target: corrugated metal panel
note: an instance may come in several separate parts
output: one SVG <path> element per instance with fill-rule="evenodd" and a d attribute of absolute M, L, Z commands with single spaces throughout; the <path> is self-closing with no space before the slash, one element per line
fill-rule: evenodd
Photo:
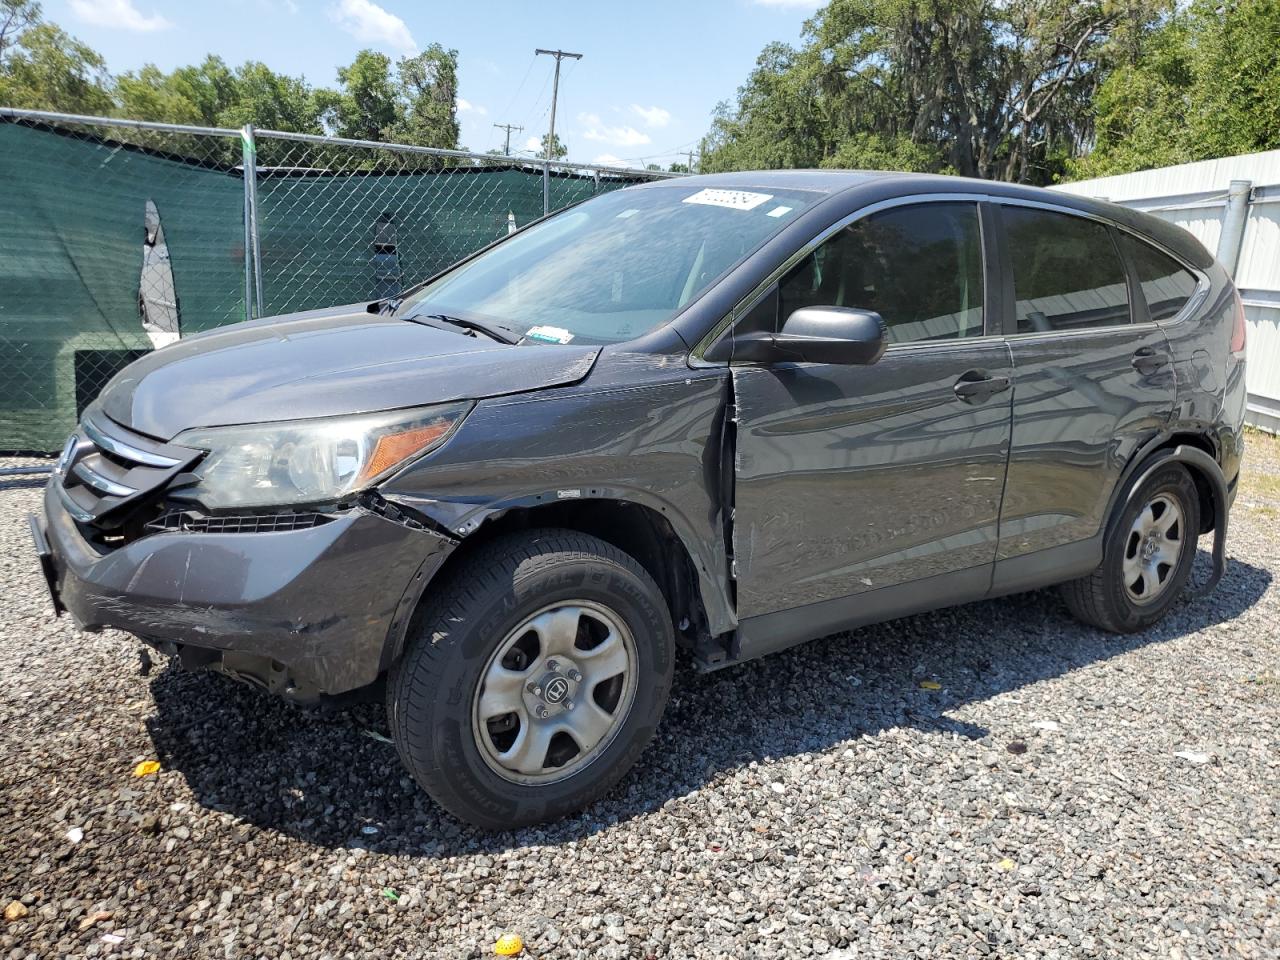
<path fill-rule="evenodd" d="M 1242 288 L 1249 289 L 1280 291 L 1280 203 L 1254 203 L 1250 208 L 1236 279 L 1237 285 Z"/>
<path fill-rule="evenodd" d="M 1058 185 L 1052 188 L 1079 195 L 1104 198 L 1116 202 L 1178 196 L 1219 189 L 1224 195 L 1230 180 L 1249 180 L 1256 185 L 1280 183 L 1280 150 L 1276 150 L 1094 179 Z"/>
<path fill-rule="evenodd" d="M 1060 185 L 1052 188 L 1072 194 L 1105 199 L 1151 213 L 1190 232 L 1210 251 L 1217 253 L 1225 211 L 1225 198 L 1231 180 L 1250 180 L 1254 191 L 1236 272 L 1236 282 L 1246 302 L 1248 346 L 1247 384 L 1249 395 L 1249 422 L 1273 431 L 1280 429 L 1280 188 L 1280 149 Z"/>
<path fill-rule="evenodd" d="M 1251 400 L 1256 397 L 1271 400 L 1273 406 L 1280 402 L 1280 386 L 1277 382 L 1277 373 L 1280 369 L 1280 308 L 1246 305 L 1247 351 L 1246 384 Z"/>

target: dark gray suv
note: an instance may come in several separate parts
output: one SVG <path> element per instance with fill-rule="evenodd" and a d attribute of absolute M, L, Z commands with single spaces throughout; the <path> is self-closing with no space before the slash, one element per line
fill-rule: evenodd
<path fill-rule="evenodd" d="M 398 298 L 235 325 L 176 343 L 135 362 L 109 384 L 68 443 L 32 528 L 55 603 L 86 628 L 120 627 L 194 668 L 214 669 L 301 702 L 384 688 L 398 754 L 424 789 L 461 819 L 498 829 L 575 811 L 621 778 L 648 742 L 665 706 L 679 646 L 701 670 L 716 669 L 848 627 L 999 594 L 1061 584 L 1071 611 L 1106 631 L 1137 631 L 1157 621 L 1184 592 L 1199 535 L 1215 532 L 1210 588 L 1223 573 L 1226 526 L 1239 468 L 1245 403 L 1243 310 L 1228 275 L 1192 237 L 1158 219 L 1102 203 L 1023 187 L 927 175 L 793 171 L 697 177 L 636 186 L 593 199 L 518 231 Z"/>

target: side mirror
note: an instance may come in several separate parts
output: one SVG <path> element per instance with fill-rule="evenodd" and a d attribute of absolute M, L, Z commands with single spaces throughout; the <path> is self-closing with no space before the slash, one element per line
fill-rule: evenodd
<path fill-rule="evenodd" d="M 882 355 L 886 347 L 884 322 L 878 313 L 850 308 L 816 306 L 797 309 L 787 318 L 780 333 L 756 332 L 737 338 L 733 348 L 733 359 L 751 362 L 808 362 L 849 365 L 874 364 Z"/>

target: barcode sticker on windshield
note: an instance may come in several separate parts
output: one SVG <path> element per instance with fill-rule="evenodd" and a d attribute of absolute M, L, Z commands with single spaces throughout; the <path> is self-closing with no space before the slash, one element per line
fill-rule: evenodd
<path fill-rule="evenodd" d="M 744 191 L 706 188 L 684 199 L 683 203 L 699 204 L 725 207 L 741 210 L 751 210 L 772 199 L 772 195 L 762 194 Z"/>
<path fill-rule="evenodd" d="M 573 334 L 566 329 L 542 325 L 531 328 L 526 332 L 525 336 L 530 339 L 561 344 L 568 344 L 573 338 Z"/>

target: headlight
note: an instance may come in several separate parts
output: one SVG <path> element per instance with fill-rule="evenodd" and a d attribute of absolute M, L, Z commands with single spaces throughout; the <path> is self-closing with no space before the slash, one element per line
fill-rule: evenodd
<path fill-rule="evenodd" d="M 193 492 L 209 508 L 274 506 L 333 500 L 373 484 L 403 464 L 439 445 L 470 409 L 471 403 L 463 402 L 439 406 L 348 417 L 188 430 L 174 439 L 174 444 L 209 451 L 193 471 L 201 480 Z"/>

